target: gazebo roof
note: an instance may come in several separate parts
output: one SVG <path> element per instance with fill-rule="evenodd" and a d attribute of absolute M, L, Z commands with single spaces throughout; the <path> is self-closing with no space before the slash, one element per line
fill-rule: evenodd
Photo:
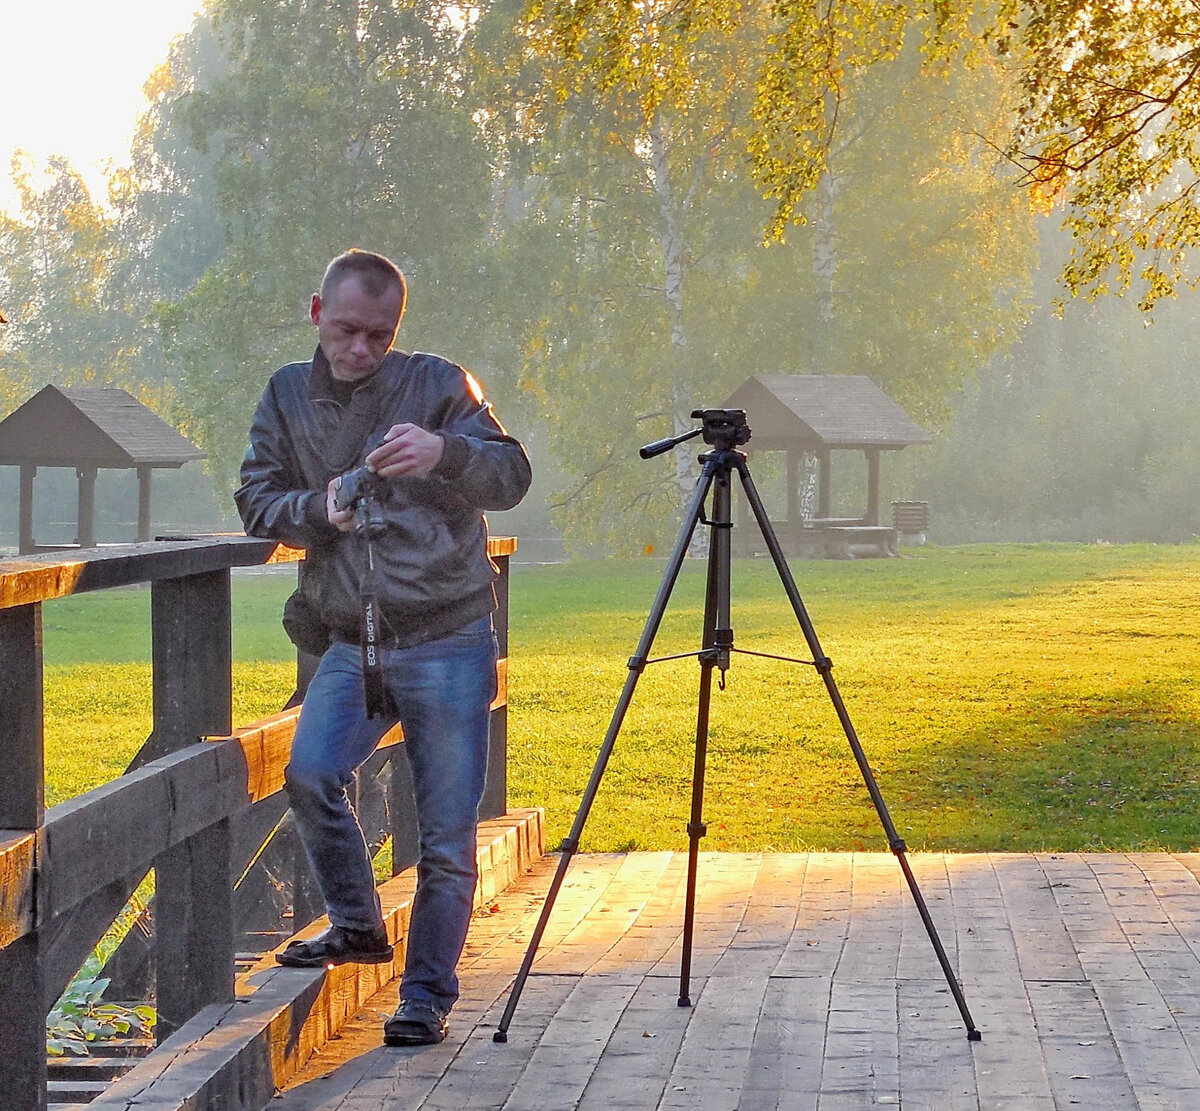
<path fill-rule="evenodd" d="M 86 466 L 122 469 L 139 466 L 178 467 L 189 461 L 203 459 L 207 455 L 123 389 L 76 389 L 48 385 L 0 422 L 0 464 L 30 464 L 40 466 Z"/>
<path fill-rule="evenodd" d="M 725 407 L 744 409 L 753 434 L 764 439 L 808 441 L 832 448 L 868 448 L 898 449 L 908 445 L 932 442 L 932 436 L 917 424 L 869 378 L 859 375 L 765 375 L 748 378 L 725 402 Z"/>

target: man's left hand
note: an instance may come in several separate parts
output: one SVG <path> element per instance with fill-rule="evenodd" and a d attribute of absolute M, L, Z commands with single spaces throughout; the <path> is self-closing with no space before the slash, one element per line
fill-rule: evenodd
<path fill-rule="evenodd" d="M 377 474 L 385 478 L 408 476 L 413 477 L 428 474 L 441 460 L 444 449 L 444 439 L 412 423 L 403 423 L 392 426 L 384 436 L 384 442 L 367 456 L 365 462 Z"/>

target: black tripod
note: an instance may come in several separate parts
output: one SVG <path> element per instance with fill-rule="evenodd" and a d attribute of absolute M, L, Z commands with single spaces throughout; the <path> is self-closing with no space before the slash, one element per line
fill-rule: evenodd
<path fill-rule="evenodd" d="M 507 1032 L 570 861 L 578 849 L 581 834 L 642 671 L 651 660 L 649 653 L 697 525 L 703 523 L 711 529 L 708 562 L 702 646 L 697 655 L 701 666 L 690 820 L 688 824 L 689 853 L 678 1006 L 688 1006 L 699 842 L 706 832 L 702 810 L 713 669 L 719 669 L 724 677 L 734 650 L 752 655 L 767 655 L 734 648 L 730 622 L 731 518 L 731 474 L 736 471 L 813 658 L 791 661 L 813 665 L 823 680 L 893 852 L 899 864 L 971 1040 L 981 1039 L 906 856 L 906 845 L 896 830 L 832 675 L 832 662 L 823 651 L 749 471 L 745 454 L 736 449 L 751 438 L 743 410 L 694 410 L 691 417 L 703 421 L 700 427 L 642 448 L 642 458 L 652 458 L 699 434 L 713 449 L 698 456 L 704 467 L 634 655 L 628 661 L 629 673 L 568 837 L 562 843 L 558 867 L 493 1040 L 506 1043 Z M 704 517 L 704 504 L 712 490 L 711 518 Z"/>

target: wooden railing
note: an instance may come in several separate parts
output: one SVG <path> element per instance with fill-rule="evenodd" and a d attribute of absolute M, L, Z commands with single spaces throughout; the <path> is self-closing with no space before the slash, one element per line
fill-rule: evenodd
<path fill-rule="evenodd" d="M 322 914 L 294 834 L 290 835 L 281 788 L 299 706 L 235 731 L 232 724 L 231 569 L 302 558 L 303 553 L 244 536 L 154 542 L 78 551 L 69 559 L 37 555 L 0 562 L 0 977 L 0 1106 L 37 1111 L 46 1106 L 46 1014 L 151 869 L 155 870 L 153 975 L 160 1041 L 208 1004 L 232 1001 L 238 940 L 264 925 L 264 890 L 278 897 L 266 900 L 296 930 Z M 125 775 L 47 811 L 44 807 L 42 605 L 78 593 L 148 582 L 151 590 L 153 732 Z M 396 728 L 360 773 L 359 803 L 365 829 L 375 845 L 391 834 L 394 873 L 415 860 L 416 842 L 410 779 Z M 493 705 L 488 776 L 481 817 L 495 817 L 506 811 L 507 564 L 516 540 L 492 539 L 488 550 L 502 571 L 496 627 L 500 648 L 499 693 Z M 115 972 L 135 984 L 137 961 L 126 956 Z M 300 658 L 298 695 L 313 661 Z"/>

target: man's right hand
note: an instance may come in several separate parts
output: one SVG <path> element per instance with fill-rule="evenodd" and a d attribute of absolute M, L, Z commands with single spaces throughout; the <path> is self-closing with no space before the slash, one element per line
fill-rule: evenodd
<path fill-rule="evenodd" d="M 335 495 L 341 484 L 342 476 L 336 476 L 328 484 L 326 495 L 326 512 L 329 523 L 342 532 L 351 532 L 354 527 L 354 511 L 352 507 L 340 511 L 335 504 Z"/>

